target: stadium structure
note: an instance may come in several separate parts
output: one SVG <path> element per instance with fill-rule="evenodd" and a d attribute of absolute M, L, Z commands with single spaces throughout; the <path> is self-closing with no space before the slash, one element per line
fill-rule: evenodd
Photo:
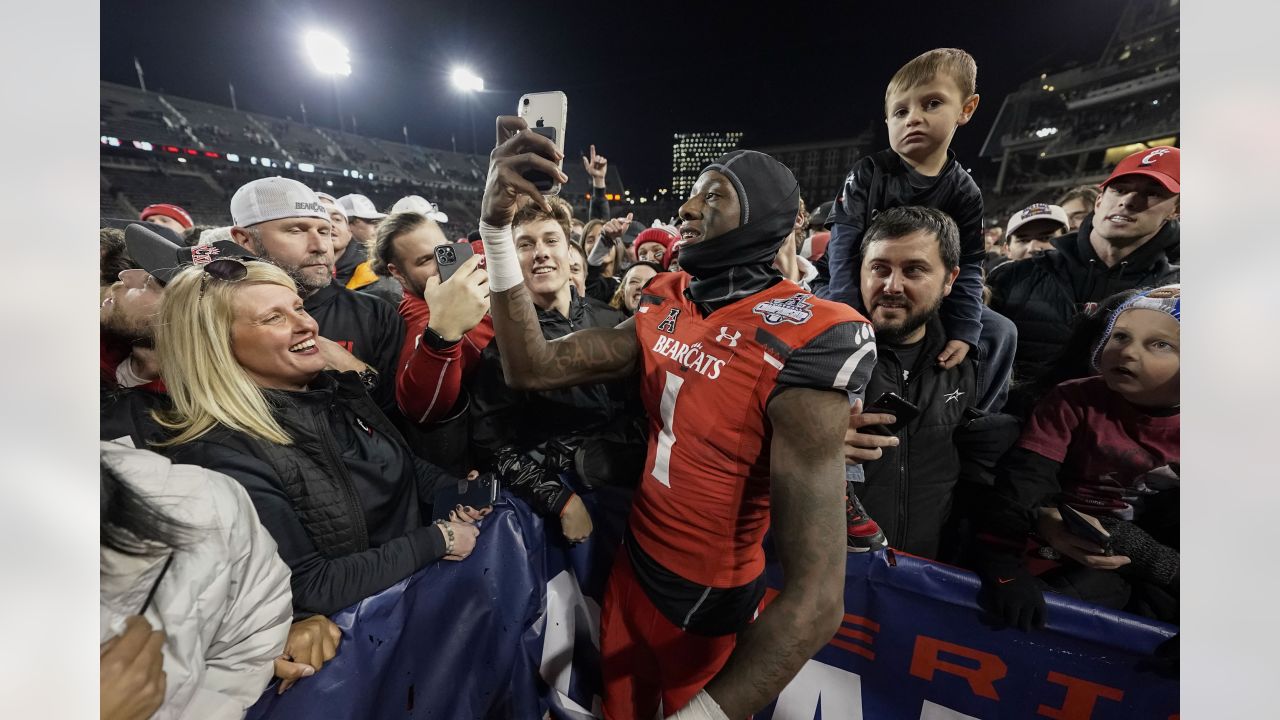
<path fill-rule="evenodd" d="M 1033 78 L 1005 98 L 980 154 L 999 163 L 995 184 L 985 189 L 988 218 L 1003 218 L 1035 201 L 1051 201 L 1062 191 L 1075 185 L 1100 183 L 1122 158 L 1144 147 L 1179 144 L 1179 108 L 1180 36 L 1178 0 L 1133 0 L 1128 3 L 1100 59 L 1091 64 Z"/>
<path fill-rule="evenodd" d="M 157 201 L 177 204 L 188 210 L 199 225 L 230 225 L 229 201 L 236 188 L 257 177 L 281 174 L 336 196 L 356 192 L 365 194 L 385 213 L 398 198 L 417 193 L 438 204 L 451 220 L 444 228 L 450 237 L 464 236 L 478 225 L 478 214 L 489 156 L 453 152 L 385 140 L 111 83 L 100 83 L 100 217 L 136 217 L 142 208 Z M 569 178 L 560 195 L 572 203 L 579 217 L 586 217 L 591 181 L 575 158 L 567 158 L 563 168 Z M 605 188 L 611 200 L 622 200 L 623 190 L 617 168 L 610 166 Z"/>

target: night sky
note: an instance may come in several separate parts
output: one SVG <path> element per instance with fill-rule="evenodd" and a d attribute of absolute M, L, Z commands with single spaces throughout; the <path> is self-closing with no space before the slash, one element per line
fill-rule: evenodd
<path fill-rule="evenodd" d="M 360 133 L 400 141 L 405 124 L 412 143 L 448 149 L 454 132 L 459 150 L 471 149 L 468 101 L 480 150 L 491 148 L 494 115 L 513 112 L 521 93 L 559 89 L 570 97 L 565 153 L 571 157 L 594 142 L 632 188 L 652 190 L 669 184 L 671 133 L 701 130 L 742 130 L 748 147 L 852 137 L 873 123 L 886 147 L 882 110 L 883 89 L 894 70 L 918 53 L 933 47 L 960 46 L 975 55 L 982 103 L 974 121 L 959 131 L 953 147 L 982 183 L 995 168 L 977 157 L 1005 94 L 1038 73 L 1098 59 L 1124 6 L 1119 0 L 875 3 L 774 2 L 759 10 L 739 3 L 416 1 L 365 2 L 208 0 L 108 0 L 101 5 L 101 79 L 136 86 L 132 57 L 142 62 L 149 90 L 229 105 L 227 83 L 234 83 L 239 109 L 301 120 L 299 102 L 305 103 L 310 123 L 337 127 L 331 81 L 313 71 L 300 40 L 307 29 L 318 28 L 337 36 L 351 49 L 353 74 L 338 81 L 343 115 L 355 115 Z M 468 100 L 449 85 L 449 71 L 455 63 L 464 63 L 485 79 L 487 91 Z"/>

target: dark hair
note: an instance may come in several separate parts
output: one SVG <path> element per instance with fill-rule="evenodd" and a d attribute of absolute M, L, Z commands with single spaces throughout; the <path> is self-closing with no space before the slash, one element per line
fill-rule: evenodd
<path fill-rule="evenodd" d="M 135 269 L 139 267 L 128 255 L 123 231 L 113 228 L 100 228 L 100 285 L 110 285 L 117 281 L 119 273 L 124 270 Z"/>
<path fill-rule="evenodd" d="M 918 231 L 928 231 L 938 239 L 940 255 L 946 270 L 950 271 L 959 264 L 960 253 L 959 230 L 950 216 L 936 209 L 920 206 L 909 206 L 893 208 L 879 213 L 872 221 L 864 236 L 860 249 L 860 255 L 864 255 L 871 244 L 880 241 L 901 238 Z"/>
<path fill-rule="evenodd" d="M 416 229 L 426 223 L 435 224 L 433 220 L 422 214 L 414 212 L 403 212 L 390 215 L 378 224 L 375 239 L 370 254 L 370 269 L 379 277 L 390 277 L 390 272 L 387 265 L 396 263 L 398 259 L 395 255 L 394 241 L 400 236 Z"/>
<path fill-rule="evenodd" d="M 191 527 L 168 516 L 136 491 L 104 461 L 100 459 L 100 545 L 129 556 L 146 556 L 156 554 L 158 550 L 146 543 L 158 543 L 169 549 L 181 548 L 190 542 Z"/>
<path fill-rule="evenodd" d="M 548 220 L 556 222 L 562 228 L 566 241 L 572 237 L 571 228 L 572 210 L 566 201 L 558 197 L 547 198 L 547 202 L 551 209 L 550 212 L 545 211 L 537 204 L 533 202 L 528 202 L 517 210 L 511 225 L 513 229 L 528 224 Z"/>

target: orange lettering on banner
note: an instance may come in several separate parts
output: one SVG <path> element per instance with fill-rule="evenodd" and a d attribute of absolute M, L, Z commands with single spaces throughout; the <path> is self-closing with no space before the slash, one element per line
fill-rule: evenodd
<path fill-rule="evenodd" d="M 1037 710 L 1038 715 L 1059 720 L 1087 720 L 1092 717 L 1096 701 L 1100 697 L 1115 701 L 1123 700 L 1124 694 L 1122 690 L 1084 680 L 1060 673 L 1051 671 L 1047 677 L 1049 682 L 1065 686 L 1067 691 L 1061 708 L 1051 708 L 1046 705 L 1040 705 Z"/>
<path fill-rule="evenodd" d="M 975 695 L 995 700 L 1000 700 L 993 684 L 1007 675 L 1007 665 L 997 655 L 921 635 L 916 640 L 910 671 L 912 675 L 931 682 L 935 671 L 942 671 L 966 679 Z M 942 660 L 939 656 L 941 652 L 978 662 L 976 668 Z"/>

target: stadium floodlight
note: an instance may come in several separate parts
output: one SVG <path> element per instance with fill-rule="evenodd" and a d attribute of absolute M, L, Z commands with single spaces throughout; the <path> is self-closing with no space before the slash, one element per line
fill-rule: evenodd
<path fill-rule="evenodd" d="M 464 67 L 455 67 L 452 72 L 451 79 L 453 84 L 456 89 L 467 92 L 482 92 L 484 89 L 484 83 L 483 79 L 476 75 L 468 69 Z"/>
<path fill-rule="evenodd" d="M 349 50 L 331 35 L 318 31 L 312 30 L 306 34 L 304 41 L 307 53 L 316 69 L 321 73 L 333 76 L 349 76 L 352 72 Z"/>

